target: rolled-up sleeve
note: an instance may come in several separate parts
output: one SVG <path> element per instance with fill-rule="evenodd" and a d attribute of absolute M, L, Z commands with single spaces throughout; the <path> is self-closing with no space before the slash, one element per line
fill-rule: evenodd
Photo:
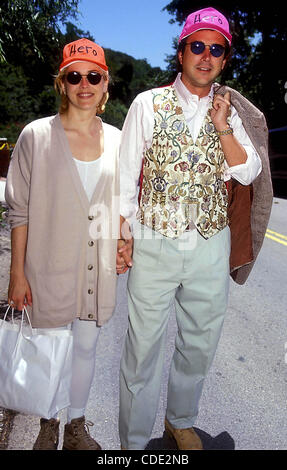
<path fill-rule="evenodd" d="M 144 151 L 150 146 L 152 140 L 153 126 L 153 110 L 151 96 L 148 92 L 144 92 L 135 99 L 130 108 L 123 126 L 120 151 L 120 190 L 121 194 L 120 199 L 120 214 L 131 223 L 134 221 L 138 205 L 138 185 L 141 172 Z"/>
<path fill-rule="evenodd" d="M 28 224 L 28 210 L 30 187 L 31 172 L 32 152 L 31 135 L 27 127 L 25 128 L 21 134 L 17 142 L 12 155 L 7 176 L 5 191 L 5 199 L 8 206 L 8 221 L 12 229 L 16 227 Z"/>
<path fill-rule="evenodd" d="M 248 185 L 252 183 L 262 171 L 262 165 L 261 160 L 244 128 L 242 121 L 239 116 L 235 108 L 233 108 L 231 118 L 231 126 L 233 129 L 235 137 L 245 150 L 247 155 L 247 159 L 244 164 L 236 165 L 229 168 L 226 162 L 225 179 L 226 181 L 232 177 L 244 185 Z"/>

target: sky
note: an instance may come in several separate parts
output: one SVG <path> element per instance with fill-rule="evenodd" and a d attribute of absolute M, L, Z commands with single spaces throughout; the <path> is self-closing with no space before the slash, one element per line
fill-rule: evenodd
<path fill-rule="evenodd" d="M 172 46 L 174 37 L 179 36 L 183 26 L 176 24 L 170 24 L 169 21 L 173 17 L 167 12 L 162 10 L 171 0 L 80 0 L 78 7 L 81 14 L 76 26 L 85 31 L 89 31 L 97 43 L 104 48 L 108 48 L 128 54 L 137 59 L 146 59 L 151 66 L 165 69 L 167 65 L 165 61 L 166 55 L 175 53 Z"/>

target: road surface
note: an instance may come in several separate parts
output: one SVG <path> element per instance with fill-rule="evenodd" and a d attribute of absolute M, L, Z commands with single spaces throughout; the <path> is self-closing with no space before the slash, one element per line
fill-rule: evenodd
<path fill-rule="evenodd" d="M 214 362 L 206 380 L 196 427 L 203 440 L 206 449 L 266 450 L 286 449 L 287 423 L 286 391 L 287 387 L 287 291 L 286 287 L 287 259 L 287 200 L 275 198 L 270 223 L 262 250 L 246 285 L 238 286 L 232 280 L 229 305 L 222 335 Z M 99 341 L 96 374 L 86 415 L 87 419 L 92 420 L 95 424 L 91 432 L 106 450 L 120 449 L 118 433 L 118 371 L 121 352 L 127 324 L 126 275 L 119 279 L 118 288 L 118 300 L 115 314 L 109 324 L 104 327 Z M 176 326 L 172 307 L 166 349 L 166 359 L 160 405 L 149 449 L 173 448 L 166 440 L 162 439 L 169 363 L 171 358 Z M 13 450 L 31 449 L 38 432 L 39 418 L 18 414 L 15 418 L 8 449 Z M 64 411 L 61 416 L 61 429 L 63 429 L 65 416 Z"/>

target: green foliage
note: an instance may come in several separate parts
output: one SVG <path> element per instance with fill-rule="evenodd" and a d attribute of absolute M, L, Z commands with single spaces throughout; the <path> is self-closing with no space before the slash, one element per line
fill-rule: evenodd
<path fill-rule="evenodd" d="M 25 71 L 35 62 L 39 64 L 44 61 L 48 53 L 59 47 L 59 32 L 58 21 L 65 22 L 68 17 L 72 17 L 77 18 L 77 10 L 78 0 L 1 0 L 0 13 L 0 36 L 1 54 L 2 60 L 18 65 L 22 65 Z M 49 57 L 53 60 L 53 54 Z"/>
<path fill-rule="evenodd" d="M 107 123 L 109 123 L 121 129 L 122 126 L 126 115 L 128 110 L 128 109 L 119 99 L 115 99 L 113 100 L 109 100 L 106 106 L 105 113 L 101 116 L 103 120 Z"/>
<path fill-rule="evenodd" d="M 5 0 L 1 2 L 0 13 L 0 57 L 5 57 L 5 61 L 1 64 L 0 75 L 0 134 L 5 137 L 11 142 L 15 142 L 23 126 L 35 119 L 56 113 L 58 109 L 58 100 L 53 88 L 53 77 L 57 72 L 60 63 L 64 45 L 81 37 L 94 40 L 90 33 L 79 29 L 72 23 L 67 20 L 69 16 L 76 17 L 78 0 L 55 1 L 50 0 L 32 1 L 23 0 L 11 1 Z M 167 84 L 169 76 L 159 68 L 154 68 L 149 65 L 146 60 L 137 60 L 126 54 L 106 49 L 106 58 L 112 79 L 109 88 L 110 97 L 103 118 L 107 122 L 121 128 L 129 106 L 134 97 L 140 92 L 155 86 Z M 60 20 L 66 29 L 65 33 L 61 32 L 57 26 Z"/>
<path fill-rule="evenodd" d="M 58 100 L 53 89 L 53 77 L 56 73 L 60 62 L 63 46 L 67 43 L 82 37 L 94 39 L 88 31 L 83 31 L 68 20 L 71 18 L 77 21 L 79 0 L 1 0 L 0 5 L 0 113 L 0 135 L 14 143 L 25 124 L 35 119 L 56 113 L 58 109 Z M 252 2 L 236 1 L 232 3 L 218 0 L 214 6 L 231 18 L 234 48 L 232 62 L 221 80 L 240 91 L 265 112 L 270 127 L 278 127 L 286 122 L 284 118 L 286 111 L 284 84 L 287 80 L 285 63 L 281 53 L 285 50 L 287 32 L 286 21 L 287 5 L 280 4 L 271 7 L 258 1 Z M 106 48 L 105 52 L 112 80 L 109 87 L 110 98 L 107 104 L 103 119 L 107 122 L 121 128 L 129 106 L 137 94 L 152 87 L 165 85 L 174 79 L 176 67 L 175 54 L 169 57 L 167 71 L 151 67 L 145 59 L 137 60 L 126 54 Z M 193 2 L 191 7 L 189 0 L 173 0 L 165 7 L 178 23 L 182 24 L 190 11 L 202 8 L 201 2 Z M 67 30 L 63 33 L 59 28 L 60 22 Z M 173 46 L 176 48 L 176 37 Z"/>
<path fill-rule="evenodd" d="M 286 105 L 284 101 L 284 84 L 287 80 L 284 52 L 286 47 L 287 31 L 286 17 L 287 13 L 287 2 L 276 2 L 272 6 L 268 3 L 257 0 L 250 2 L 239 0 L 230 1 L 218 0 L 211 5 L 227 16 L 231 21 L 233 40 L 233 58 L 224 78 L 227 84 L 233 85 L 264 112 L 270 127 L 278 127 L 286 123 Z M 188 0 L 173 0 L 166 5 L 165 9 L 174 17 L 171 21 L 183 24 L 187 16 L 193 11 L 204 8 L 202 3 L 196 1 L 192 3 Z M 173 56 L 170 60 L 171 68 L 175 67 Z"/>
<path fill-rule="evenodd" d="M 7 209 L 5 209 L 1 203 L 0 201 L 0 226 L 4 226 L 5 224 L 3 220 L 3 214 L 5 213 Z"/>
<path fill-rule="evenodd" d="M 4 122 L 17 121 L 22 118 L 22 116 L 26 114 L 28 119 L 33 100 L 29 94 L 29 90 L 27 84 L 28 80 L 21 67 L 18 67 L 5 63 L 1 65 L 0 76 L 0 110 L 1 120 Z"/>
<path fill-rule="evenodd" d="M 53 75 L 57 69 L 61 55 L 61 48 L 60 44 L 62 35 L 58 26 L 59 21 L 65 22 L 68 17 L 77 17 L 77 10 L 78 0 L 1 0 L 0 9 L 0 58 L 1 62 L 0 77 L 0 133 L 14 143 L 20 131 L 26 123 L 34 119 L 57 112 L 56 99 L 53 89 Z"/>
<path fill-rule="evenodd" d="M 137 60 L 126 54 L 109 49 L 105 49 L 106 60 L 109 66 L 109 72 L 111 76 L 111 83 L 109 88 L 111 100 L 120 100 L 126 107 L 128 107 L 137 94 L 155 86 L 160 86 L 166 84 L 169 77 L 169 73 L 163 71 L 158 67 L 151 67 L 145 59 Z"/>

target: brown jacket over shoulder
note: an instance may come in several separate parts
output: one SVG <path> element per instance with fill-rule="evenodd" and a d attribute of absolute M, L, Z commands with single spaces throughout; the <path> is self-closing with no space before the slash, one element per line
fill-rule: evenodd
<path fill-rule="evenodd" d="M 236 109 L 242 121 L 246 131 L 262 161 L 262 172 L 249 186 L 245 186 L 232 179 L 229 188 L 229 208 L 228 213 L 230 221 L 231 239 L 230 272 L 234 281 L 239 284 L 244 284 L 248 277 L 252 269 L 263 243 L 271 212 L 273 199 L 273 192 L 268 151 L 268 131 L 266 121 L 264 115 L 251 103 L 238 92 L 229 87 L 221 86 L 216 92 L 224 95 L 229 90 L 231 94 L 231 103 Z"/>

